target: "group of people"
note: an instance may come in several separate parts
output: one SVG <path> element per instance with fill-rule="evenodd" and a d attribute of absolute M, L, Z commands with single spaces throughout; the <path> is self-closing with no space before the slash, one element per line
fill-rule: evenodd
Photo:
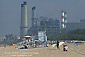
<path fill-rule="evenodd" d="M 68 46 L 67 45 L 63 45 L 63 51 L 68 51 Z M 57 48 L 59 48 L 59 41 L 57 41 Z"/>
<path fill-rule="evenodd" d="M 68 50 L 68 46 L 67 45 L 63 45 L 63 51 L 67 51 Z M 21 48 L 19 49 L 27 49 L 29 48 L 25 45 Z M 59 48 L 59 42 L 58 40 L 56 44 L 57 48 L 58 50 Z M 37 47 L 38 45 L 38 43 L 36 41 L 34 46 Z M 48 45 L 45 46 L 48 47 Z"/>

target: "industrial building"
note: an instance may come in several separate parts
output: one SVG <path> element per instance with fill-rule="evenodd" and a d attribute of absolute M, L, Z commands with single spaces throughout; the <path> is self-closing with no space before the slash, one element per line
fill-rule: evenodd
<path fill-rule="evenodd" d="M 60 24 L 59 20 L 51 18 L 40 17 L 41 20 L 37 20 L 39 21 L 37 23 L 39 24 L 35 26 L 37 27 L 33 27 L 33 26 L 28 30 L 28 34 L 32 35 L 36 35 L 38 32 L 39 31 L 46 31 L 46 34 L 56 34 L 60 33 Z M 38 17 L 38 19 L 39 19 L 39 18 Z"/>
<path fill-rule="evenodd" d="M 47 34 L 58 34 L 60 31 L 60 24 L 59 20 L 51 18 L 47 19 L 49 20 L 45 20 L 43 19 L 40 23 L 40 29 L 41 31 L 46 30 Z"/>

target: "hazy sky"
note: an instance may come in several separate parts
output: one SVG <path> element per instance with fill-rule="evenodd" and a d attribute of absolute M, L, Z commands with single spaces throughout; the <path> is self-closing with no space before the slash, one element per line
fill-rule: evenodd
<path fill-rule="evenodd" d="M 38 17 L 42 16 L 46 17 L 53 18 L 61 19 L 61 10 L 63 10 L 67 11 L 68 18 L 67 16 L 68 22 L 79 22 L 81 18 L 82 19 L 85 19 L 85 0 L 0 0 L 0 35 L 3 35 L 12 33 L 18 35 L 19 35 L 20 31 L 20 25 L 21 11 L 21 7 L 20 7 L 22 2 L 25 1 L 27 1 L 28 13 L 28 29 L 31 25 L 31 21 L 30 23 L 31 19 L 31 14 L 32 16 L 31 11 L 32 13 L 31 8 L 34 6 L 36 6 L 36 15 L 38 15 Z"/>

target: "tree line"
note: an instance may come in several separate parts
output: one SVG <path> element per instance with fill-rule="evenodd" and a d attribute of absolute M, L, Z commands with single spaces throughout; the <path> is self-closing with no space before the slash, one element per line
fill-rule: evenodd
<path fill-rule="evenodd" d="M 74 30 L 71 30 L 68 32 L 58 34 L 48 35 L 46 36 L 48 36 L 48 40 L 85 40 L 85 29 L 78 29 Z"/>

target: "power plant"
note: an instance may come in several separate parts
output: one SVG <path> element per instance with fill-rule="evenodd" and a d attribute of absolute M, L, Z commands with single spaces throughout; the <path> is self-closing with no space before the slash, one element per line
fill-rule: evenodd
<path fill-rule="evenodd" d="M 27 35 L 28 26 L 27 25 L 27 2 L 23 2 L 21 5 L 21 21 L 20 34 L 20 38 L 22 38 L 26 35 Z"/>
<path fill-rule="evenodd" d="M 32 8 L 32 26 L 28 31 L 27 18 L 27 2 L 23 2 L 21 5 L 21 21 L 20 34 L 20 38 L 24 38 L 25 35 L 37 35 L 38 33 L 38 31 L 46 31 L 44 30 L 48 31 L 45 33 L 49 34 L 53 34 L 54 32 L 54 34 L 61 33 L 60 31 L 66 29 L 67 19 L 67 15 L 66 10 L 65 12 L 63 9 L 62 14 L 61 24 L 59 20 L 55 19 L 54 20 L 51 18 L 42 18 L 44 17 L 37 18 L 36 15 L 36 8 L 34 5 Z M 30 31 L 29 32 L 29 33 L 26 32 Z M 39 19 L 40 19 L 40 20 L 39 21 Z M 41 19 L 42 19 L 42 20 L 41 21 Z"/>

